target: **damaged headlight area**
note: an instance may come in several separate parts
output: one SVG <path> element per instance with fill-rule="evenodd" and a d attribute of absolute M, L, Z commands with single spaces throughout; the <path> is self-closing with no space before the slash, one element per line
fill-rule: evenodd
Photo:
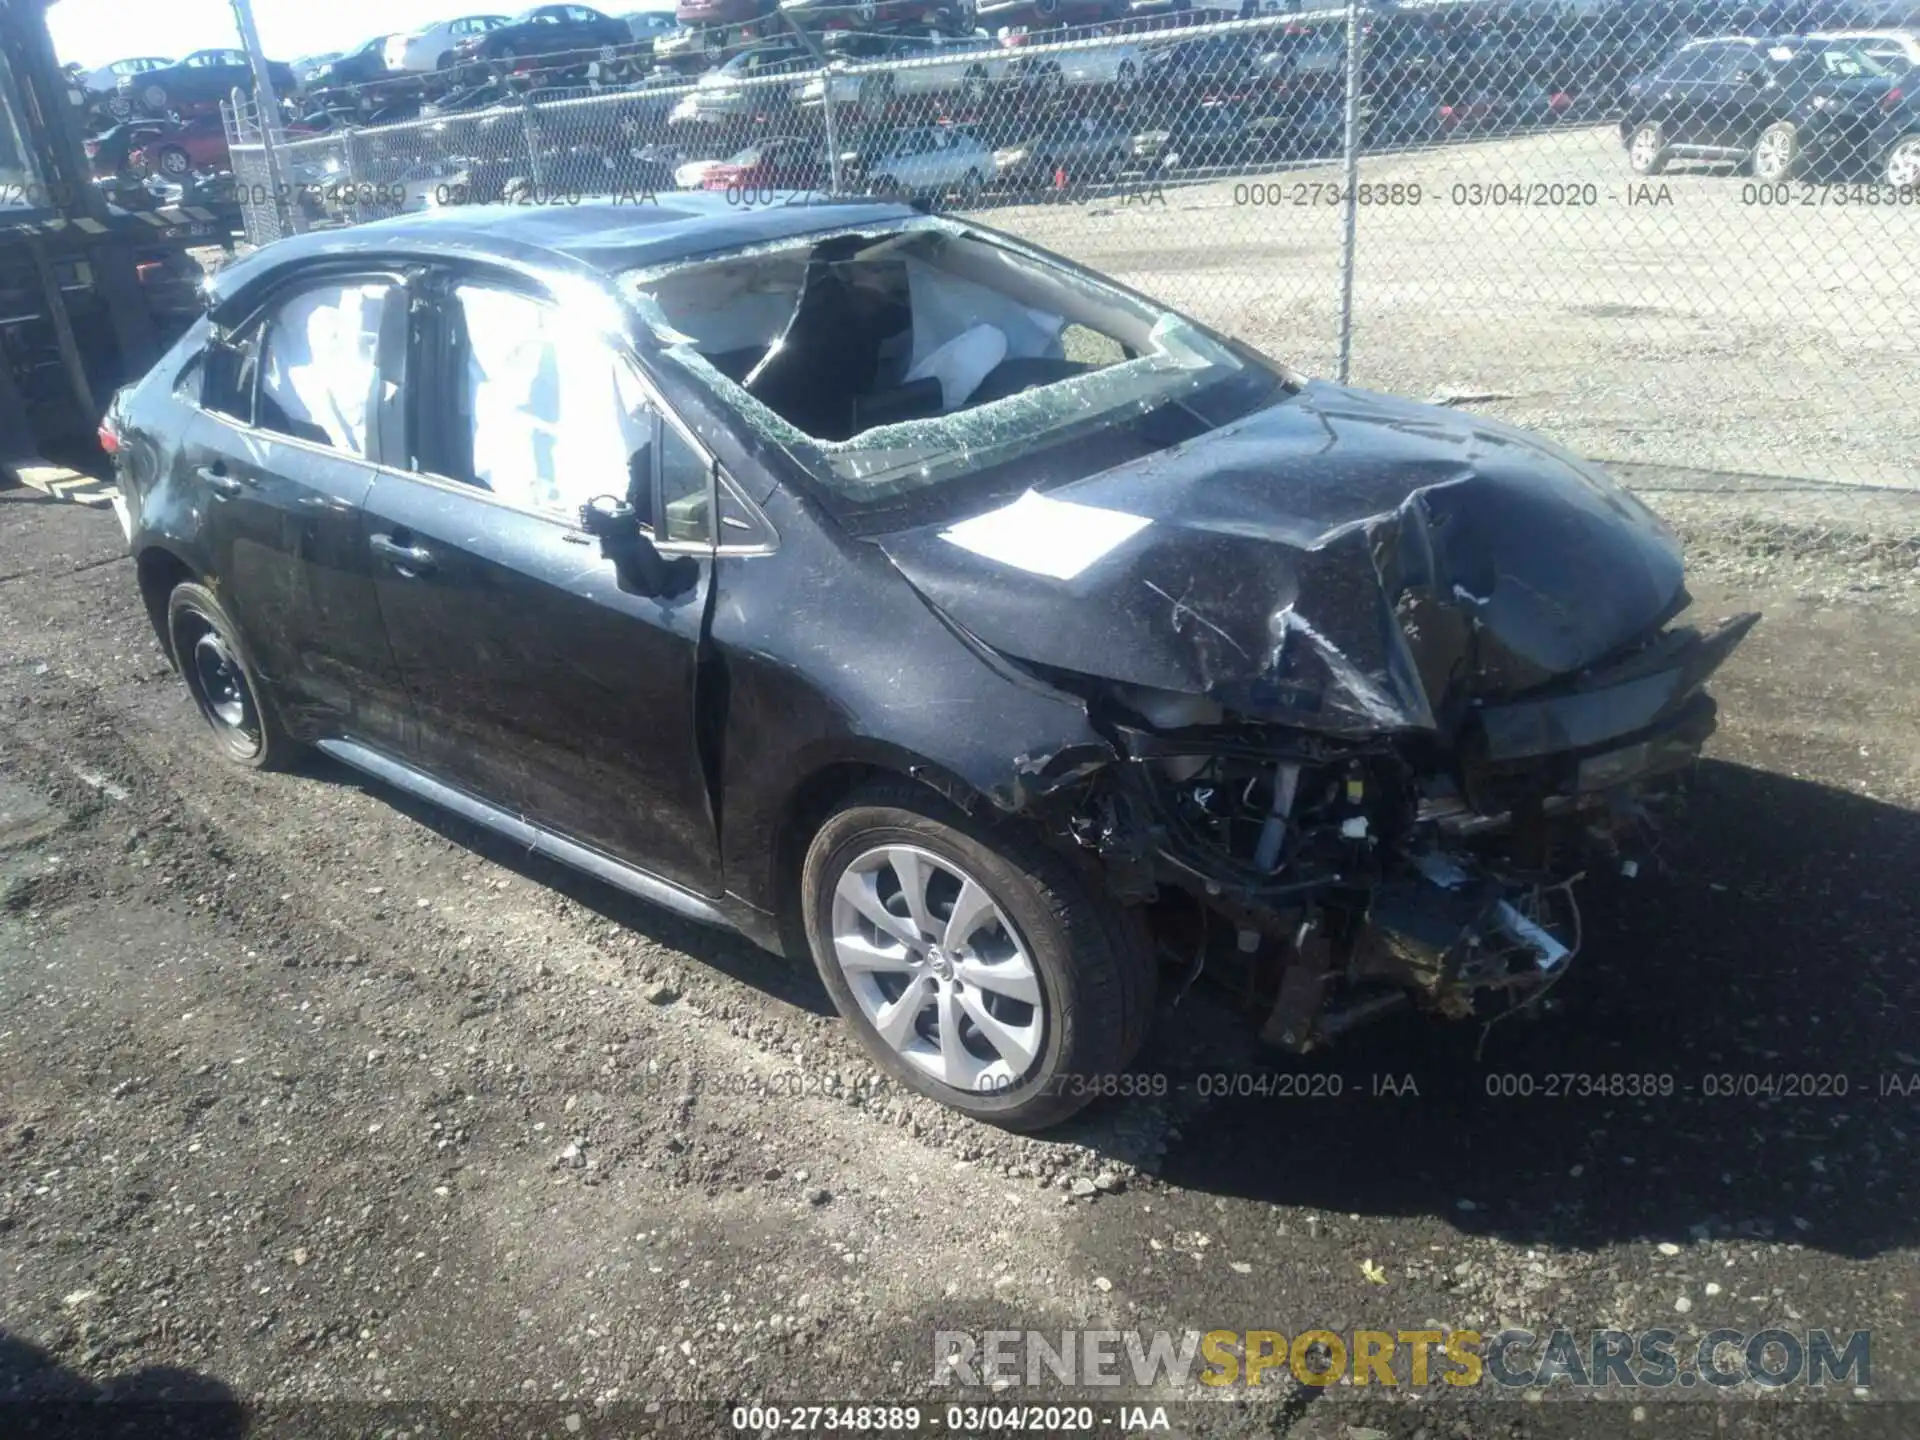
<path fill-rule="evenodd" d="M 1076 793 L 1064 822 L 1074 841 L 1097 854 L 1116 898 L 1146 908 L 1163 952 L 1195 977 L 1206 970 L 1263 1017 L 1262 1039 L 1300 1052 L 1316 1048 L 1358 1023 L 1409 1005 L 1441 1016 L 1490 1018 L 1536 1002 L 1567 971 L 1583 940 L 1575 884 L 1597 865 L 1632 868 L 1635 848 L 1651 830 L 1665 785 L 1692 762 L 1714 727 L 1714 704 L 1700 686 L 1759 618 L 1744 614 L 1707 633 L 1677 626 L 1616 661 L 1519 697 L 1475 705 L 1446 732 L 1403 732 L 1358 739 L 1317 733 L 1232 714 L 1208 698 L 1115 685 L 1096 699 L 1093 712 L 1120 759 Z"/>

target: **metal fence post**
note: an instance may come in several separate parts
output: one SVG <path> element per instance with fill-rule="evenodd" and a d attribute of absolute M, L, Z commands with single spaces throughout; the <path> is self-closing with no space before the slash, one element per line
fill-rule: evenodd
<path fill-rule="evenodd" d="M 1338 338 L 1338 382 L 1349 383 L 1352 339 L 1354 278 L 1357 240 L 1357 187 L 1362 124 L 1361 100 L 1363 36 L 1360 0 L 1348 0 L 1346 23 L 1346 80 L 1343 151 L 1343 220 L 1340 266 L 1340 314 Z"/>
<path fill-rule="evenodd" d="M 534 198 L 538 199 L 544 191 L 541 157 L 539 151 L 539 121 L 534 100 L 530 94 L 523 99 L 523 137 L 528 152 L 530 182 L 535 193 Z"/>
<path fill-rule="evenodd" d="M 841 152 L 836 123 L 834 88 L 836 65 L 831 63 L 822 73 L 823 89 L 823 115 L 828 158 L 829 182 L 829 195 L 836 197 L 843 195 Z"/>

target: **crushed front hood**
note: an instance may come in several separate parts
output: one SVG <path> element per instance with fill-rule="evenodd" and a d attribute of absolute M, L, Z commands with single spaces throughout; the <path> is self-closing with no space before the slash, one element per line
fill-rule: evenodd
<path fill-rule="evenodd" d="M 1314 381 L 1288 400 L 1182 445 L 961 522 L 900 532 L 878 542 L 916 590 L 988 645 L 1027 662 L 1137 685 L 1209 696 L 1231 710 L 1341 734 L 1436 727 L 1473 697 L 1523 691 L 1582 669 L 1646 636 L 1686 603 L 1679 546 L 1659 519 L 1596 468 L 1537 436 L 1481 417 Z"/>

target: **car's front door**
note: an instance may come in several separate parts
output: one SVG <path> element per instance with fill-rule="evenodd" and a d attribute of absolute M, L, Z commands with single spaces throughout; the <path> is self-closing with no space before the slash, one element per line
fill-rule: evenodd
<path fill-rule="evenodd" d="M 1712 143 L 1707 139 L 1712 127 L 1712 111 L 1718 87 L 1716 81 L 1726 53 L 1724 46 L 1696 46 L 1684 50 L 1669 59 L 1662 67 L 1647 100 L 1649 119 L 1661 125 L 1669 145 L 1698 145 Z"/>
<path fill-rule="evenodd" d="M 361 535 L 359 506 L 372 486 L 375 462 L 402 446 L 401 413 L 393 394 L 406 362 L 407 288 L 398 275 L 371 273 L 297 284 L 270 297 L 259 312 L 210 344 L 199 365 L 200 405 L 178 454 L 186 490 L 202 498 L 202 531 L 212 582 L 226 602 L 288 723 L 303 737 L 354 736 L 376 744 L 403 745 L 411 717 L 374 596 L 374 568 Z"/>
<path fill-rule="evenodd" d="M 417 762 L 432 774 L 554 831 L 700 893 L 718 893 L 717 835 L 697 730 L 696 684 L 712 571 L 712 461 L 663 414 L 622 345 L 582 320 L 582 310 L 501 281 L 446 275 L 417 315 L 417 378 L 409 393 L 417 440 L 413 472 L 379 474 L 365 507 L 387 634 L 418 716 Z M 661 593 L 638 593 L 580 524 L 581 505 L 608 495 L 628 498 L 646 519 L 672 576 Z"/>

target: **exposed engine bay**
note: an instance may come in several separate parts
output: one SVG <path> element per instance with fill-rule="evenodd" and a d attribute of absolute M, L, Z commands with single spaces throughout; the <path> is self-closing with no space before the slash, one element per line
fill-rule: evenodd
<path fill-rule="evenodd" d="M 1206 699 L 1121 686 L 1095 714 L 1126 761 L 1100 772 L 1066 820 L 1076 842 L 1098 854 L 1118 899 L 1149 907 L 1163 952 L 1188 967 L 1187 984 L 1208 971 L 1264 1015 L 1261 1039 L 1302 1053 L 1358 1024 L 1409 1005 L 1448 1018 L 1492 1018 L 1537 1003 L 1567 971 L 1583 941 L 1576 885 L 1596 864 L 1635 871 L 1637 842 L 1647 839 L 1666 783 L 1691 764 L 1714 725 L 1714 703 L 1697 687 L 1760 617 L 1743 614 L 1707 634 L 1679 627 L 1608 665 L 1511 706 L 1476 706 L 1448 745 L 1429 737 L 1348 739 L 1236 718 Z M 1562 739 L 1573 739 L 1583 712 L 1621 700 L 1611 692 L 1678 658 L 1686 675 L 1653 721 L 1627 734 L 1531 753 L 1512 739 L 1523 706 Z"/>

